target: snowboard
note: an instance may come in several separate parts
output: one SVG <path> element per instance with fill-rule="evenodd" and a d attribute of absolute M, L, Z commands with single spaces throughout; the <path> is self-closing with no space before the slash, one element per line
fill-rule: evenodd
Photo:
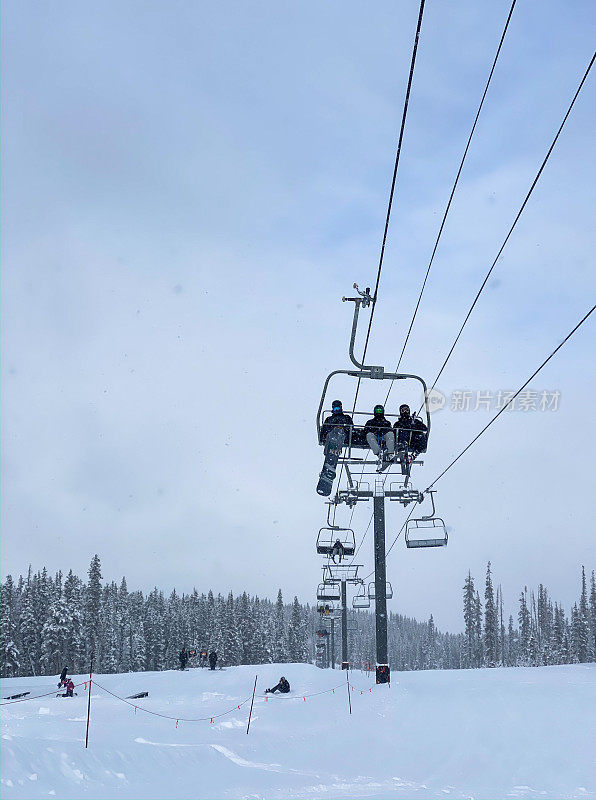
<path fill-rule="evenodd" d="M 345 437 L 345 434 L 342 428 L 338 427 L 329 433 L 325 446 L 325 459 L 317 487 L 317 494 L 324 496 L 328 496 L 331 494 L 333 482 L 336 476 L 336 469 L 339 457 L 341 454 Z"/>

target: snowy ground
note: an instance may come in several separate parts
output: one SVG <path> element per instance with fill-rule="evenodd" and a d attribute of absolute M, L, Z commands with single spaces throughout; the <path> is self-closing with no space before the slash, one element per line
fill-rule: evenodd
<path fill-rule="evenodd" d="M 82 686 L 73 700 L 50 697 L 2 707 L 2 798 L 345 798 L 596 798 L 596 664 L 538 668 L 394 673 L 392 686 L 375 686 L 370 676 L 353 671 L 352 712 L 349 716 L 344 673 L 302 665 L 239 667 L 213 672 L 207 670 L 96 676 L 99 683 L 120 696 L 148 689 L 149 698 L 137 701 L 137 712 L 96 687 L 93 691 L 89 749 L 84 748 L 87 697 Z M 175 717 L 206 717 L 237 706 L 250 695 L 256 672 L 260 678 L 250 734 L 246 734 L 248 704 L 213 722 L 177 722 L 143 713 L 140 706 Z M 2 697 L 21 689 L 36 694 L 54 690 L 57 681 L 47 678 L 2 680 Z M 292 695 L 265 701 L 262 692 L 283 674 L 292 682 Z M 336 686 L 335 692 L 313 695 Z"/>

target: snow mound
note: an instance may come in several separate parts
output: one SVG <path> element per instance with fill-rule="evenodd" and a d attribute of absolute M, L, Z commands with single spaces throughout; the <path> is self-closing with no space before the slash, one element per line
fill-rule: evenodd
<path fill-rule="evenodd" d="M 229 668 L 225 670 L 98 675 L 92 694 L 89 748 L 84 748 L 87 694 L 81 685 L 75 698 L 48 698 L 2 706 L 2 798 L 7 798 L 373 798 L 596 798 L 596 740 L 592 709 L 596 708 L 596 664 L 510 669 L 394 673 L 392 685 L 376 686 L 370 674 L 350 672 L 352 715 L 349 711 L 345 672 L 318 669 L 308 664 L 286 664 Z M 277 682 L 282 673 L 292 682 L 290 696 L 263 696 L 264 689 Z M 51 691 L 53 678 L 27 678 L 32 696 Z M 250 733 L 245 733 L 255 673 L 258 681 Z M 148 690 L 149 697 L 124 703 L 117 698 Z M 24 679 L 2 680 L 3 697 Z"/>

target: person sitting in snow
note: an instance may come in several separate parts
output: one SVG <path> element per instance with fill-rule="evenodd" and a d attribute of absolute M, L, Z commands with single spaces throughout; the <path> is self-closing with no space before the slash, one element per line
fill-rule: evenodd
<path fill-rule="evenodd" d="M 71 678 L 67 678 L 63 683 L 66 690 L 65 694 L 62 695 L 62 697 L 73 697 L 74 683 Z"/>
<path fill-rule="evenodd" d="M 280 679 L 279 683 L 275 686 L 271 688 L 266 690 L 265 693 L 275 693 L 277 690 L 281 693 L 290 693 L 290 685 L 287 679 L 283 675 Z"/>

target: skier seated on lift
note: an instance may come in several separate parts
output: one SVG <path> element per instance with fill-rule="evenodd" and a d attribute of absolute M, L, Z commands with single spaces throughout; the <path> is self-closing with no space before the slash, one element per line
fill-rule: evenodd
<path fill-rule="evenodd" d="M 396 436 L 398 453 L 406 457 L 408 449 L 412 451 L 412 460 L 415 460 L 418 454 L 426 448 L 426 435 L 427 427 L 425 423 L 415 415 L 411 415 L 409 406 L 403 403 L 399 408 L 400 415 L 394 426 Z"/>
<path fill-rule="evenodd" d="M 374 454 L 386 462 L 393 461 L 395 456 L 395 436 L 390 422 L 385 418 L 383 406 L 379 404 L 374 407 L 374 417 L 367 421 L 364 428 L 368 445 Z"/>
<path fill-rule="evenodd" d="M 343 545 L 338 538 L 333 545 L 330 555 L 334 563 L 340 564 L 345 554 L 345 550 Z"/>
<path fill-rule="evenodd" d="M 275 686 L 265 691 L 265 694 L 270 693 L 275 693 L 277 690 L 281 693 L 290 693 L 290 685 L 287 679 L 283 675 L 280 679 L 279 683 Z"/>
<path fill-rule="evenodd" d="M 340 429 L 344 435 L 344 440 L 349 437 L 351 428 L 353 427 L 353 421 L 351 417 L 343 412 L 342 402 L 336 399 L 332 404 L 332 415 L 326 418 L 321 428 L 320 437 L 320 443 L 327 445 L 327 441 L 330 433 L 335 430 Z"/>

